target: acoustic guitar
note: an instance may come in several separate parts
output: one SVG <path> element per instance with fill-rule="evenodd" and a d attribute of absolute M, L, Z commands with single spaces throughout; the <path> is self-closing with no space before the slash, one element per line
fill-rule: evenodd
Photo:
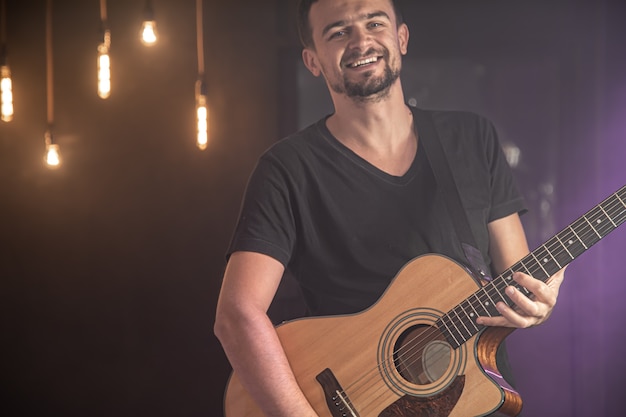
<path fill-rule="evenodd" d="M 507 270 L 482 287 L 463 266 L 443 256 L 432 254 L 417 257 L 406 264 L 398 273 L 380 299 L 369 308 L 357 314 L 299 319 L 276 326 L 277 332 L 300 387 L 315 410 L 321 417 L 457 417 L 482 416 L 497 411 L 503 415 L 514 416 L 520 412 L 522 404 L 521 396 L 507 384 L 498 371 L 495 358 L 496 349 L 513 329 L 479 326 L 475 321 L 478 316 L 494 316 L 499 314 L 495 308 L 497 301 L 514 305 L 504 292 L 510 284 L 529 296 L 529 291 L 512 280 L 513 272 L 520 271 L 545 281 L 626 221 L 626 185 L 617 191 Z M 264 417 L 235 374 L 229 380 L 225 396 L 225 417 Z"/>

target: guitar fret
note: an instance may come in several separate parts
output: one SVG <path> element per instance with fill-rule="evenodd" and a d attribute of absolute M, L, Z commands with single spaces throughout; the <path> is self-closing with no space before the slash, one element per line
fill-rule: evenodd
<path fill-rule="evenodd" d="M 467 335 L 467 336 L 461 332 L 461 333 L 465 342 L 466 341 L 473 335 L 472 333 L 467 327 L 464 320 L 459 315 L 457 310 L 458 308 L 453 310 L 461 325 L 463 326 L 462 329 L 464 328 Z"/>
<path fill-rule="evenodd" d="M 443 320 L 445 316 L 442 316 L 436 323 L 437 327 L 447 339 L 450 345 L 454 345 L 455 343 L 451 334 L 448 328 L 445 324 Z"/>
<path fill-rule="evenodd" d="M 517 262 L 522 266 L 519 270 L 523 269 L 526 274 L 533 276 L 532 272 L 530 271 L 524 263 L 524 260 L 528 258 L 528 256 Z M 531 293 L 529 290 L 522 286 L 516 283 L 512 283 L 511 285 L 515 286 L 515 287 L 526 295 L 530 295 Z M 517 267 L 516 270 L 518 270 Z"/>
<path fill-rule="evenodd" d="M 479 306 L 482 311 L 481 312 L 477 311 L 478 315 L 481 316 L 490 316 L 491 318 L 492 314 L 483 306 L 483 304 L 479 298 L 478 299 L 477 293 L 474 293 L 473 296 L 478 302 L 476 305 Z"/>
<path fill-rule="evenodd" d="M 615 195 L 617 198 L 626 209 L 626 202 L 625 204 L 624 199 L 623 201 L 617 192 Z"/>
<path fill-rule="evenodd" d="M 546 280 L 592 246 L 609 233 L 626 221 L 626 186 L 614 194 L 571 224 L 489 283 L 478 290 L 438 320 L 438 326 L 449 342 L 455 349 L 485 327 L 476 324 L 475 319 L 479 316 L 491 317 L 500 315 L 495 305 L 499 300 L 510 306 L 514 306 L 513 302 L 505 293 L 506 286 L 512 286 L 528 296 L 531 292 L 513 280 L 513 274 L 518 270 L 539 279 Z"/>
<path fill-rule="evenodd" d="M 616 227 L 612 220 L 607 214 L 602 207 L 598 207 L 598 210 L 595 210 L 590 218 L 591 223 L 596 225 L 595 228 L 596 232 L 600 235 L 599 239 L 606 235 Z"/>
<path fill-rule="evenodd" d="M 460 308 L 462 309 L 465 316 L 468 317 L 468 323 L 469 323 L 474 327 L 474 331 L 478 331 L 479 329 L 477 325 L 473 319 L 477 318 L 476 317 L 475 311 L 468 314 L 464 307 L 462 302 L 460 305 L 459 303 Z"/>
<path fill-rule="evenodd" d="M 604 209 L 604 208 L 600 206 L 600 208 L 604 214 L 608 219 L 610 221 L 614 228 L 617 228 L 617 226 L 608 214 Z"/>
<path fill-rule="evenodd" d="M 486 287 L 482 287 L 482 292 L 487 296 L 488 300 L 486 300 L 483 304 L 484 307 L 489 311 L 491 316 L 495 316 L 499 315 L 499 313 L 495 307 L 495 303 L 486 290 Z"/>
<path fill-rule="evenodd" d="M 538 251 L 543 251 L 538 258 L 541 258 L 546 270 L 547 276 L 551 276 L 554 273 L 559 270 L 563 267 L 560 262 L 556 258 L 554 253 L 548 249 L 547 245 L 552 242 L 552 243 L 556 243 L 552 240 L 550 240 L 540 247 Z"/>
<path fill-rule="evenodd" d="M 577 239 L 583 245 L 585 250 L 589 249 L 588 248 L 582 240 L 574 230 L 571 226 L 569 228 Z"/>
<path fill-rule="evenodd" d="M 448 325 L 445 320 L 446 318 L 450 321 L 449 315 L 445 314 L 447 315 L 442 316 L 441 320 L 442 324 L 446 327 L 447 333 L 453 340 L 448 339 L 451 345 L 452 344 L 456 344 L 457 347 L 461 345 L 462 343 L 458 340 L 461 340 L 461 337 L 457 338 L 453 332 L 452 331 L 452 327 L 448 326 Z"/>
<path fill-rule="evenodd" d="M 597 231 L 591 222 L 588 220 L 587 216 L 583 216 L 584 220 L 588 223 L 590 227 L 595 233 L 598 237 L 598 238 L 602 238 L 602 237 Z"/>
<path fill-rule="evenodd" d="M 571 227 L 563 232 L 563 238 L 568 246 L 569 251 L 572 255 L 573 259 L 574 259 L 581 254 L 586 250 L 584 245 L 576 235 Z"/>
<path fill-rule="evenodd" d="M 468 315 L 474 319 L 481 315 L 479 313 L 473 305 L 469 300 L 469 299 L 470 298 L 466 299 L 465 304 L 466 304 L 471 308 L 472 312 Z"/>
<path fill-rule="evenodd" d="M 559 243 L 567 253 L 571 259 L 572 260 L 576 258 L 572 255 L 572 254 L 567 248 L 567 246 L 563 243 L 558 235 L 555 236 Z"/>
<path fill-rule="evenodd" d="M 490 306 L 497 304 L 493 302 L 493 301 L 489 295 L 490 294 L 486 291 L 484 286 L 482 289 L 483 294 L 485 294 L 489 300 L 484 303 L 487 308 L 492 307 Z"/>
<path fill-rule="evenodd" d="M 505 297 L 495 284 L 494 282 L 493 287 L 496 290 L 497 294 L 498 295 L 500 300 L 498 301 L 502 301 L 505 302 L 508 306 L 509 304 L 509 303 L 505 298 Z"/>
<path fill-rule="evenodd" d="M 525 273 L 529 274 L 530 275 L 531 273 L 529 269 L 527 267 L 524 262 L 525 261 L 523 260 L 527 258 L 524 258 L 523 259 L 519 261 L 519 265 L 520 263 L 523 270 L 524 268 Z"/>
<path fill-rule="evenodd" d="M 511 286 L 518 287 L 517 283 L 513 280 L 513 275 L 514 271 L 513 269 L 509 269 L 506 273 L 494 279 L 494 282 L 501 282 L 504 288 L 503 289 L 510 285 Z M 507 305 L 511 306 L 515 305 L 511 299 L 508 296 L 504 295 L 504 299 L 507 304 Z"/>
<path fill-rule="evenodd" d="M 560 269 L 567 265 L 579 255 L 586 250 L 572 229 L 568 227 L 560 233 L 555 236 L 554 241 L 554 246 L 559 246 L 563 250 L 554 251 L 554 256 L 558 261 Z"/>
<path fill-rule="evenodd" d="M 506 287 L 510 285 L 517 286 L 515 281 L 513 281 L 513 271 L 511 271 L 511 274 L 506 281 L 504 279 L 500 280 L 502 281 L 503 288 L 504 287 L 502 291 L 504 292 Z M 505 292 L 504 298 L 505 302 L 511 307 L 515 306 L 515 303 L 509 297 Z"/>
<path fill-rule="evenodd" d="M 533 258 L 537 264 L 541 269 L 547 278 L 548 277 L 552 274 L 550 274 L 545 270 L 545 269 L 541 263 L 537 258 L 534 253 L 535 252 L 531 252 L 531 254 L 530 254 Z"/>
<path fill-rule="evenodd" d="M 507 281 L 507 278 L 501 276 L 494 279 L 493 283 L 496 290 L 501 297 L 501 301 L 502 301 L 509 306 L 514 306 L 515 304 L 505 293 L 506 287 L 510 285 Z M 508 276 L 508 281 L 512 281 L 512 275 Z"/>

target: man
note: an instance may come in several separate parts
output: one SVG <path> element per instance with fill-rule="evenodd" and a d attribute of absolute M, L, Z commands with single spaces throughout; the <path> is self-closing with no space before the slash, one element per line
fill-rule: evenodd
<path fill-rule="evenodd" d="M 217 309 L 215 330 L 233 367 L 244 386 L 267 416 L 318 417 L 298 386 L 267 311 L 285 271 L 289 269 L 299 283 L 310 315 L 357 313 L 376 301 L 404 262 L 427 252 L 440 252 L 465 263 L 431 169 L 420 143 L 420 126 L 414 121 L 414 112 L 405 103 L 400 78 L 402 56 L 407 52 L 409 32 L 391 0 L 305 0 L 298 6 L 304 63 L 314 76 L 324 76 L 336 111 L 331 116 L 273 146 L 261 159 L 250 180 L 231 248 Z M 524 208 L 511 179 L 491 125 L 483 119 L 466 113 L 436 112 L 432 116 L 435 124 L 451 142 L 471 171 L 457 173 L 461 195 L 468 212 L 484 260 L 496 274 L 503 271 L 529 252 L 518 213 Z M 534 294 L 531 300 L 511 286 L 506 290 L 517 309 L 498 303 L 499 316 L 477 318 L 478 325 L 529 328 L 546 320 L 555 304 L 563 274 L 558 272 L 547 284 L 517 272 L 515 280 Z"/>

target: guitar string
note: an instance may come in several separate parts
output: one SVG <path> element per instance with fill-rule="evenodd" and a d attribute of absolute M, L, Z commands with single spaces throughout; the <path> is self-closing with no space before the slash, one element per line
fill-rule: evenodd
<path fill-rule="evenodd" d="M 603 222 L 598 225 L 601 227 L 608 227 L 608 231 L 604 230 L 600 230 L 601 236 L 596 242 L 618 226 L 626 220 L 626 211 L 624 208 L 626 205 L 619 200 L 618 192 L 612 196 L 577 220 L 568 227 L 564 229 L 552 238 L 532 252 L 520 261 L 500 275 L 487 285 L 487 292 L 484 291 L 485 287 L 481 288 L 477 292 L 473 294 L 475 297 L 476 293 L 485 292 L 488 299 L 491 299 L 497 295 L 502 295 L 495 284 L 495 280 L 503 280 L 504 284 L 506 285 L 505 275 L 510 275 L 515 271 L 520 270 L 515 268 L 518 264 L 532 276 L 539 275 L 539 271 L 545 275 L 546 271 L 533 254 L 543 248 L 548 251 L 548 255 L 552 256 L 553 261 L 557 266 L 561 266 L 556 259 L 557 253 L 553 254 L 555 248 L 560 248 L 562 253 L 568 252 L 568 256 L 571 258 L 567 263 L 576 257 L 572 258 L 567 249 L 556 237 L 565 233 L 569 235 L 568 240 L 577 236 L 572 229 L 579 222 L 584 224 L 585 221 L 589 223 L 581 232 L 579 229 L 579 234 L 580 240 L 587 239 L 595 234 L 598 229 L 593 227 L 589 221 L 588 217 L 595 215 L 594 211 L 602 210 L 608 210 L 608 212 L 615 210 L 615 206 L 621 207 L 622 211 L 616 215 L 615 219 L 605 216 L 609 220 L 617 220 L 617 226 L 613 226 L 607 222 Z M 407 357 L 413 361 L 406 365 L 404 365 L 408 368 L 415 364 L 421 358 L 413 358 L 421 353 L 428 344 L 434 335 L 441 334 L 441 331 L 430 327 L 430 332 L 427 331 L 419 336 L 424 339 L 425 334 L 427 340 L 421 345 L 415 346 L 412 344 L 408 344 L 395 351 L 390 358 L 386 358 L 382 364 L 382 368 L 387 372 L 392 366 L 395 368 L 393 357 L 401 357 L 405 361 Z M 344 389 L 343 392 L 352 391 L 351 395 L 355 395 L 355 392 L 368 387 L 359 387 L 358 383 L 364 380 L 368 374 L 377 372 L 378 367 L 366 373 L 360 378 L 355 381 L 349 386 Z M 533 268 L 531 271 L 523 262 L 525 259 L 535 257 Z M 613 207 L 601 207 L 602 204 L 607 202 L 613 196 L 617 197 L 610 202 L 613 203 Z M 477 334 L 483 326 L 479 326 L 470 320 L 471 325 L 476 328 L 474 335 Z M 466 342 L 473 336 L 465 324 L 463 325 L 470 335 L 469 339 L 463 336 L 464 340 L 462 344 Z M 491 315 L 489 311 L 483 308 L 482 305 L 486 299 L 477 298 L 481 301 L 481 308 Z M 458 325 L 451 317 L 451 324 L 456 327 L 458 332 Z M 473 310 L 477 313 L 475 305 L 470 302 L 469 303 Z M 450 311 L 455 311 L 460 305 L 462 309 L 462 302 Z M 449 353 L 442 353 L 435 361 L 441 358 L 441 355 L 449 355 Z M 505 301 L 502 297 L 498 296 L 499 300 Z M 454 314 L 458 316 L 462 323 L 462 318 L 456 313 Z M 470 296 L 463 302 L 466 302 L 472 297 Z M 409 351 L 405 352 L 402 352 L 403 349 Z M 621 220 L 616 218 L 622 216 Z M 621 191 L 626 190 L 625 186 Z M 495 293 L 491 290 L 495 288 Z M 550 247 L 545 246 L 550 244 Z M 462 336 L 463 333 L 459 332 Z"/>
<path fill-rule="evenodd" d="M 531 274 L 537 275 L 540 270 L 544 272 L 545 274 L 545 270 L 537 260 L 535 256 L 534 258 L 537 263 L 538 269 L 535 265 L 534 273 L 533 270 L 529 270 L 522 262 L 522 264 L 527 271 L 527 272 L 531 272 Z M 587 234 L 581 237 L 585 238 L 589 238 L 587 237 L 592 236 L 595 232 L 590 231 L 589 228 L 586 228 L 587 232 L 584 232 Z M 421 350 L 422 350 L 424 346 L 416 348 L 411 346 L 412 350 L 413 348 L 418 355 Z M 556 239 L 552 239 L 552 248 L 556 245 L 558 247 L 560 246 Z M 547 248 L 545 248 L 546 245 L 551 242 L 549 240 L 546 244 L 542 245 L 542 246 L 550 252 L 554 251 Z M 554 262 L 558 265 L 558 261 L 556 259 L 554 255 L 550 255 L 553 257 Z M 615 228 L 610 226 L 609 226 L 609 232 Z M 396 353 L 400 355 L 404 355 L 398 350 Z M 605 236 L 608 232 L 601 231 Z M 390 364 L 390 362 L 389 358 L 385 361 Z M 590 218 L 589 213 L 586 216 Z M 453 323 L 454 325 L 458 327 L 454 322 Z M 564 251 L 565 248 L 560 249 Z M 463 326 L 467 329 L 466 325 Z M 470 339 L 463 337 L 464 338 L 468 340 Z M 608 224 L 606 221 L 604 224 Z M 411 365 L 412 364 L 407 365 L 410 367 Z M 478 330 L 478 327 L 475 329 Z M 618 219 L 618 223 L 620 222 Z M 541 249 L 541 247 L 537 249 Z M 470 335 L 471 339 L 472 335 Z M 533 253 L 536 252 L 535 250 Z M 621 213 L 624 214 L 624 212 Z M 620 221 L 623 222 L 623 221 L 624 220 Z M 559 254 L 555 255 L 558 256 L 558 255 Z M 568 229 L 563 229 L 566 230 Z M 498 277 L 501 278 L 503 277 Z M 470 333 L 472 332 L 467 332 Z"/>
<path fill-rule="evenodd" d="M 379 385 L 374 385 L 375 392 L 371 392 L 371 388 L 368 393 L 368 396 L 371 400 L 369 404 L 362 404 L 360 409 L 367 409 L 371 403 L 379 398 L 387 392 L 384 385 L 377 384 Z M 448 352 L 443 352 L 442 354 L 447 356 L 446 361 L 450 361 L 449 355 L 451 354 Z M 420 347 L 414 349 L 417 355 L 420 353 Z M 436 358 L 431 358 L 431 360 L 435 361 L 439 360 Z M 406 366 L 411 367 L 411 363 Z M 381 394 L 377 394 L 378 391 Z M 389 359 L 387 362 L 390 363 Z M 389 366 L 388 364 L 384 366 Z"/>
<path fill-rule="evenodd" d="M 610 231 L 614 230 L 617 226 L 625 221 L 626 219 L 624 219 L 620 220 L 616 218 L 616 219 L 619 224 L 613 227 L 609 225 L 608 226 L 608 222 L 604 222 L 604 224 L 599 225 L 603 226 L 607 225 L 609 230 L 608 231 L 604 230 L 600 230 L 602 237 L 606 236 Z M 595 231 L 591 231 L 589 228 L 585 228 L 586 232 L 585 233 L 582 237 L 583 239 L 587 239 L 591 236 L 593 237 Z M 545 269 L 538 263 L 537 259 L 534 255 L 533 257 L 537 262 L 538 270 L 535 266 L 535 271 L 539 272 L 540 270 L 544 272 L 545 274 Z M 553 249 L 556 244 L 556 247 L 560 247 L 559 242 L 558 243 L 556 239 L 553 239 L 552 243 L 552 247 Z M 587 219 L 592 216 L 588 214 L 592 214 L 594 216 L 598 214 L 599 213 L 593 213 L 591 211 L 586 215 L 588 218 L 584 220 L 586 221 L 590 220 L 589 219 Z M 415 350 L 414 356 L 415 354 L 419 355 L 419 354 L 423 348 L 423 347 L 415 349 Z M 543 247 L 551 252 L 553 252 L 545 246 L 547 245 L 552 241 L 549 241 L 545 243 L 547 244 L 542 245 Z M 626 210 L 621 209 L 623 211 L 619 214 L 625 216 L 626 218 Z M 555 263 L 559 266 L 555 256 L 551 255 L 552 256 Z M 471 334 L 469 338 L 468 338 L 463 337 L 468 340 L 473 336 Z M 561 250 L 565 251 L 565 247 L 562 247 Z M 449 353 L 442 353 L 445 355 L 449 355 Z M 406 366 L 410 367 L 412 365 L 410 364 Z M 612 220 L 609 218 L 607 218 L 607 220 Z M 532 252 L 534 254 L 537 250 Z M 569 234 L 572 231 L 568 231 Z M 582 218 L 578 220 L 583 220 L 583 219 Z M 541 249 L 539 246 L 538 250 Z M 558 254 L 554 254 L 557 255 L 558 257 Z M 534 274 L 537 275 L 537 273 Z M 389 360 L 386 361 L 389 362 Z M 566 230 L 568 229 L 563 229 Z M 531 272 L 533 271 L 528 271 Z M 498 277 L 501 278 L 503 277 Z M 434 359 L 437 360 L 439 359 Z"/>
<path fill-rule="evenodd" d="M 574 258 L 564 245 L 559 241 L 558 236 L 563 236 L 563 232 L 567 233 L 567 240 L 574 239 L 573 230 L 569 230 L 575 226 L 570 226 L 542 245 L 506 271 L 498 277 L 492 281 L 494 283 L 477 290 L 481 295 L 475 298 L 481 301 L 481 309 L 488 310 L 482 306 L 494 299 L 507 302 L 502 295 L 504 289 L 500 290 L 498 287 L 500 280 L 506 287 L 506 283 L 515 270 L 524 270 L 532 276 L 539 276 L 544 275 L 546 279 L 563 267 L 558 260 L 560 253 L 554 249 L 558 248 L 562 254 L 568 252 L 567 264 Z M 616 200 L 610 202 L 615 204 L 611 207 L 597 207 L 589 212 L 584 216 L 576 221 L 583 224 L 583 220 L 588 223 L 583 230 L 585 235 L 581 236 L 581 241 L 589 241 L 589 236 L 595 239 L 595 243 L 619 225 L 625 221 L 625 219 L 618 219 L 619 215 L 626 217 L 626 210 L 622 207 L 625 205 Z M 465 311 L 461 302 L 456 308 L 451 310 L 462 321 L 462 317 L 458 312 L 460 306 L 463 311 Z M 594 216 L 598 220 L 602 220 L 593 231 L 591 226 L 590 219 L 593 220 Z M 606 210 L 610 212 L 614 211 L 617 205 L 622 211 L 619 213 L 615 214 L 615 219 L 609 216 Z M 452 324 L 458 330 L 460 327 L 454 316 L 450 317 L 450 312 L 448 316 Z M 542 258 L 544 265 L 540 262 L 537 252 L 540 252 L 545 249 L 547 256 Z M 553 271 L 548 272 L 544 266 L 548 267 L 552 261 L 555 266 Z M 596 239 L 597 232 L 602 232 L 601 238 Z M 475 310 L 475 305 L 470 302 L 470 306 Z M 531 268 L 527 267 L 527 263 L 532 263 Z M 487 298 L 482 297 L 482 293 L 486 294 Z M 612 220 L 616 220 L 619 224 L 615 224 Z M 461 322 L 466 329 L 469 330 L 465 324 Z M 550 262 L 549 258 L 553 258 Z"/>
<path fill-rule="evenodd" d="M 589 228 L 586 228 L 586 230 L 585 235 L 582 236 L 583 238 L 587 238 L 595 233 L 594 231 L 589 230 Z M 421 350 L 422 350 L 424 346 L 416 348 L 415 347 L 411 347 L 418 355 Z M 552 238 L 553 242 L 553 248 L 556 244 L 557 247 L 561 246 L 557 240 Z M 387 363 L 382 367 L 389 367 L 390 359 L 386 359 L 385 362 Z M 540 264 L 536 264 L 540 267 L 535 269 L 538 272 L 543 269 Z M 623 210 L 620 214 L 625 216 L 626 218 L 626 210 Z M 393 354 L 405 355 L 402 352 L 401 354 L 399 349 L 398 351 Z M 609 226 L 609 232 L 614 229 L 616 227 L 613 227 Z M 522 264 L 527 271 L 533 273 L 533 271 L 529 271 L 527 267 L 526 266 Z M 624 219 L 620 220 L 622 221 L 618 220 L 619 225 L 620 224 L 624 222 Z M 564 230 L 571 234 L 571 231 L 567 230 L 567 228 Z M 545 244 L 541 246 L 545 246 L 548 243 L 550 243 L 550 241 L 549 241 Z M 603 232 L 605 236 L 608 232 Z M 558 263 L 555 258 L 554 260 L 558 265 Z M 584 216 L 588 216 L 590 212 Z M 582 220 L 584 218 L 582 218 L 578 220 Z M 497 278 L 502 278 L 502 276 L 501 276 Z M 355 386 L 355 383 L 351 385 Z M 606 208 L 610 210 L 612 209 Z M 576 222 L 572 224 L 574 225 Z M 536 252 L 535 250 L 533 253 Z M 605 224 L 607 224 L 606 221 Z M 537 275 L 537 273 L 534 274 Z M 563 233 L 558 233 L 561 234 Z M 538 248 L 539 249 L 542 247 Z M 470 338 L 472 337 L 471 335 Z M 412 365 L 407 365 L 410 366 Z"/>
<path fill-rule="evenodd" d="M 536 253 L 535 252 L 543 247 L 550 252 L 549 254 L 553 257 L 553 261 L 558 265 L 560 266 L 554 255 L 551 254 L 553 251 L 555 246 L 561 249 L 564 253 L 567 249 L 557 241 L 558 240 L 553 238 L 540 247 L 536 250 L 531 253 L 532 254 Z M 541 271 L 545 273 L 545 270 L 538 261 L 536 257 L 533 256 L 535 259 L 536 264 L 534 268 L 536 268 L 534 270 L 530 270 L 522 263 L 521 263 L 523 268 L 528 272 L 532 274 L 537 275 Z M 579 237 L 581 237 L 581 239 L 587 239 L 591 236 L 592 238 L 598 229 L 592 230 L 590 230 L 594 228 L 593 227 L 589 228 L 590 227 L 585 226 L 584 232 L 579 231 Z M 613 230 L 622 223 L 626 220 L 626 219 L 622 219 L 620 220 L 616 218 L 619 224 L 614 227 L 610 226 L 607 222 L 601 223 L 600 226 L 603 226 L 608 225 L 608 231 L 604 230 L 605 231 L 599 230 L 602 234 L 600 238 L 600 239 Z M 579 222 L 584 224 L 585 221 L 590 223 L 588 224 L 592 225 L 589 221 L 588 217 L 593 217 L 589 214 L 596 215 L 591 211 L 586 214 L 586 215 L 582 217 L 570 226 L 570 228 L 575 226 L 575 223 Z M 415 352 L 410 355 L 410 357 L 417 355 L 419 355 L 426 345 L 421 346 L 417 348 L 413 346 L 409 347 L 409 351 L 412 350 Z M 390 368 L 391 360 L 389 358 L 384 361 L 383 368 Z M 569 227 L 563 230 L 573 236 L 570 237 L 574 237 L 573 231 L 569 230 L 568 231 Z M 372 398 L 372 401 L 377 398 L 372 395 L 374 393 L 370 393 L 368 394 L 369 398 Z M 626 217 L 626 210 L 621 209 L 623 210 L 622 211 L 622 212 L 618 214 Z M 406 355 L 402 353 L 399 351 L 403 349 L 400 349 L 394 353 L 394 355 L 398 354 L 399 355 Z M 379 384 L 377 389 L 375 390 L 379 391 L 385 387 Z M 551 246 L 553 249 L 551 250 L 545 246 L 552 242 Z M 471 334 L 469 338 L 462 337 L 466 339 L 463 343 L 470 339 L 474 336 L 472 335 Z M 437 331 L 431 328 L 431 334 L 432 336 L 433 332 L 438 333 Z M 504 274 L 498 277 L 498 278 L 502 279 L 504 275 Z M 407 367 L 411 367 L 413 365 L 412 364 L 408 364 Z M 442 353 L 445 355 L 449 355 L 449 353 Z M 527 256 L 527 258 L 531 259 L 531 256 Z M 473 322 L 472 321 L 472 325 L 476 326 Z M 570 261 L 574 259 L 576 257 L 573 257 Z M 612 220 L 609 218 L 607 218 L 607 220 Z M 562 231 L 559 235 L 563 234 Z M 417 361 L 413 361 L 413 364 L 416 362 Z M 417 358 L 418 361 L 421 358 Z M 610 209 L 607 207 L 608 210 L 612 210 Z M 477 331 L 478 331 L 478 327 L 477 326 Z M 380 395 L 377 397 L 380 398 Z M 429 343 L 428 341 L 425 343 Z M 408 344 L 405 346 L 409 346 Z M 437 360 L 439 359 L 435 359 L 435 361 Z M 558 257 L 558 254 L 554 254 L 557 255 Z M 498 291 L 497 288 L 496 291 Z M 596 242 L 598 241 L 597 239 Z"/>
<path fill-rule="evenodd" d="M 557 259 L 559 255 L 555 250 L 555 247 L 560 249 L 563 254 L 566 249 L 557 239 L 553 238 L 524 258 L 534 260 L 535 265 L 529 269 L 522 262 L 522 265 L 531 276 L 540 276 L 541 272 L 546 279 L 564 266 L 559 263 Z M 451 312 L 446 315 L 450 318 L 451 325 L 456 329 L 464 343 L 475 334 L 474 332 L 479 332 L 479 326 L 472 321 L 465 322 L 462 318 L 468 314 L 461 315 L 458 313 L 459 307 L 466 313 L 462 302 L 450 311 L 455 315 L 450 317 Z M 590 227 L 586 227 L 585 235 L 581 236 L 586 242 L 591 237 L 595 238 L 596 230 L 601 235 L 600 239 L 608 234 L 626 220 L 626 210 L 621 211 L 615 219 L 605 216 L 607 221 L 603 221 L 593 232 Z M 501 280 L 506 287 L 507 285 L 505 276 L 510 276 L 516 270 L 514 265 L 508 272 L 497 277 L 489 287 L 484 287 L 478 290 L 478 292 L 485 292 L 489 301 L 495 300 L 500 301 L 504 301 L 508 306 L 509 304 L 502 296 L 502 292 L 498 288 L 498 280 Z M 546 264 L 553 262 L 556 268 L 553 272 L 548 272 L 534 254 L 542 249 L 546 250 L 547 254 L 553 260 L 548 262 L 546 257 Z M 597 207 L 592 215 L 586 215 L 586 217 L 590 217 L 598 215 L 603 208 Z M 563 230 L 572 235 L 573 233 L 567 228 Z M 607 210 L 611 211 L 616 207 L 608 208 L 607 206 Z M 482 299 L 481 304 L 485 303 L 487 299 Z M 469 303 L 473 310 L 475 310 L 475 306 Z M 612 220 L 617 220 L 618 224 L 614 224 Z M 621 215 L 624 217 L 621 220 L 617 218 Z M 417 348 L 421 351 L 425 346 Z M 468 326 L 474 327 L 473 332 Z M 570 258 L 568 262 L 574 259 L 569 255 Z M 433 359 L 436 361 L 442 357 Z M 464 336 L 466 332 L 469 337 Z M 463 329 L 467 330 L 464 333 Z M 396 353 L 401 355 L 401 353 L 397 352 Z M 447 356 L 447 353 L 442 354 Z M 458 318 L 457 320 L 454 316 Z M 410 366 L 416 362 L 412 363 Z"/>

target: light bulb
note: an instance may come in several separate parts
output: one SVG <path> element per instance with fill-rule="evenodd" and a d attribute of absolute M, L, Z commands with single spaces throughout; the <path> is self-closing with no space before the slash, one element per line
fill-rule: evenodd
<path fill-rule="evenodd" d="M 110 59 L 108 49 L 104 44 L 100 44 L 98 48 L 98 94 L 102 99 L 106 99 L 110 96 L 111 88 Z"/>
<path fill-rule="evenodd" d="M 110 33 L 107 29 L 104 34 L 104 40 L 98 47 L 97 72 L 98 70 L 98 95 L 103 99 L 110 97 L 111 87 L 110 57 L 109 55 L 110 39 Z"/>
<path fill-rule="evenodd" d="M 150 46 L 154 45 L 157 41 L 157 35 L 156 22 L 153 20 L 145 20 L 142 25 L 141 34 L 141 40 L 144 45 Z"/>
<path fill-rule="evenodd" d="M 206 92 L 206 85 L 202 80 L 198 80 L 196 84 L 196 107 L 197 129 L 197 140 L 196 144 L 200 150 L 206 150 L 208 143 L 208 120 L 209 122 L 208 102 Z"/>
<path fill-rule="evenodd" d="M 206 104 L 202 105 L 198 104 L 196 109 L 197 115 L 197 145 L 199 149 L 204 150 L 207 148 L 208 142 L 208 110 Z"/>
<path fill-rule="evenodd" d="M 7 65 L 2 65 L 0 68 L 0 104 L 1 108 L 0 115 L 1 120 L 8 122 L 12 120 L 13 116 L 13 104 L 12 83 L 10 70 Z"/>
<path fill-rule="evenodd" d="M 44 159 L 45 162 L 49 168 L 56 168 L 60 166 L 61 162 L 60 154 L 60 150 L 58 144 L 52 143 L 52 135 L 48 130 L 45 135 L 46 153 Z"/>
<path fill-rule="evenodd" d="M 47 165 L 51 167 L 58 167 L 60 164 L 60 159 L 59 146 L 56 144 L 52 144 L 47 147 L 45 160 Z"/>

